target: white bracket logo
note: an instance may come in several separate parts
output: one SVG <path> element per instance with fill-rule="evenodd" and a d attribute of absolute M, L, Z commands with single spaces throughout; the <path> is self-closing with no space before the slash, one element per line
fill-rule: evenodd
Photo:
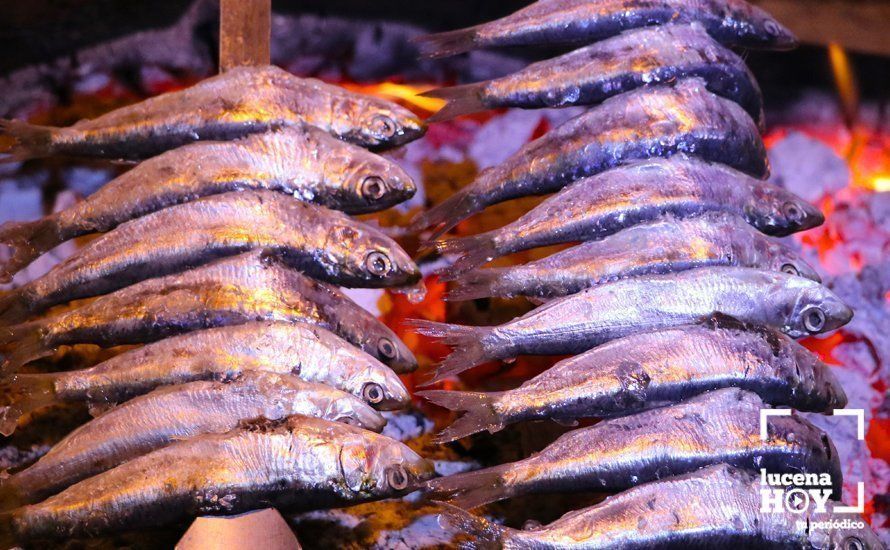
<path fill-rule="evenodd" d="M 857 421 L 857 439 L 861 441 L 865 440 L 865 418 L 864 409 L 835 409 L 831 412 L 833 416 L 849 416 L 856 417 Z M 789 416 L 793 413 L 791 409 L 760 409 L 760 436 L 763 441 L 768 440 L 768 417 L 773 416 Z M 864 482 L 861 481 L 857 483 L 857 506 L 838 506 L 834 507 L 834 511 L 838 513 L 854 513 L 863 514 L 865 501 L 864 494 Z"/>

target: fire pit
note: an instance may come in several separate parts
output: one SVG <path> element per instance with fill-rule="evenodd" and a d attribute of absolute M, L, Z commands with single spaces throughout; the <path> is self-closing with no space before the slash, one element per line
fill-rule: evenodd
<path fill-rule="evenodd" d="M 806 418 L 829 433 L 841 456 L 846 504 L 856 504 L 858 482 L 864 482 L 865 517 L 889 544 L 890 516 L 890 258 L 890 115 L 887 99 L 890 51 L 859 53 L 837 42 L 828 47 L 812 43 L 791 54 L 750 54 L 747 60 L 765 92 L 766 141 L 772 166 L 771 180 L 818 206 L 828 220 L 823 226 L 784 239 L 818 270 L 825 283 L 856 311 L 852 322 L 839 331 L 802 342 L 831 365 L 849 395 L 849 408 L 865 411 L 865 441 L 858 440 L 850 418 L 807 414 Z M 144 12 L 105 1 L 84 2 L 76 23 L 64 19 L 45 2 L 0 9 L 19 18 L 18 32 L 0 35 L 0 90 L 0 118 L 25 118 L 40 124 L 67 125 L 156 94 L 190 85 L 215 73 L 217 12 L 215 0 L 168 2 Z M 512 12 L 528 2 L 449 2 L 426 5 L 397 2 L 275 2 L 271 43 L 273 63 L 297 75 L 314 77 L 355 90 L 394 100 L 425 117 L 443 106 L 442 100 L 416 95 L 431 88 L 501 76 L 562 51 L 557 48 L 481 51 L 441 60 L 419 60 L 411 39 L 428 31 L 457 28 Z M 422 186 L 414 199 L 392 210 L 364 216 L 392 229 L 409 254 L 419 250 L 417 237 L 398 230 L 426 206 L 439 203 L 486 168 L 499 164 L 524 144 L 583 111 L 580 107 L 560 109 L 488 111 L 433 125 L 424 138 L 388 154 Z M 304 548 L 443 548 L 453 544 L 453 534 L 438 524 L 439 506 L 413 495 L 408 498 L 286 517 Z M 547 422 L 516 424 L 494 435 L 484 434 L 441 446 L 431 442 L 433 435 L 454 419 L 448 412 L 417 398 L 411 411 L 388 414 L 387 433 L 433 461 L 441 475 L 517 460 L 543 448 L 570 428 Z M 477 325 L 499 324 L 533 309 L 526 299 L 484 299 L 451 303 L 443 300 L 449 285 L 432 274 L 445 260 L 429 253 L 418 257 L 429 292 L 419 304 L 391 291 L 359 290 L 348 292 L 357 302 L 379 315 L 415 353 L 423 371 L 446 357 L 449 348 L 406 327 L 405 320 L 413 318 Z M 91 161 L 52 160 L 0 166 L 0 222 L 33 218 L 73 203 L 125 170 L 121 166 Z M 0 442 L 0 468 L 18 468 L 42 456 L 55 441 L 88 418 L 89 410 L 65 405 L 36 413 L 25 428 Z M 517 528 L 529 521 L 545 523 L 604 498 L 600 493 L 521 498 L 484 507 L 483 512 Z M 490 363 L 442 383 L 443 388 L 495 391 L 511 388 L 552 366 L 560 357 L 522 357 L 515 361 Z M 456 226 L 457 235 L 470 235 L 505 225 L 541 201 L 536 197 L 500 204 Z M 28 367 L 36 372 L 88 366 L 116 352 L 80 345 Z M 186 532 L 184 527 L 118 536 L 95 543 L 101 546 L 170 546 Z M 12 285 L 21 285 L 45 272 L 88 239 L 63 244 L 17 275 Z M 492 265 L 511 265 L 541 258 L 562 248 L 558 246 L 530 250 L 495 260 Z M 416 381 L 413 374 L 402 377 L 413 392 Z M 59 26 L 71 28 L 60 34 L 48 32 Z"/>

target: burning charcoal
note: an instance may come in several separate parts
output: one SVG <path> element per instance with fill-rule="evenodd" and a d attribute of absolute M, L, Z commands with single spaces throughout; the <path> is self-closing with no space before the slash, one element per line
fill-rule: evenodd
<path fill-rule="evenodd" d="M 851 181 L 851 173 L 847 164 L 829 147 L 820 141 L 809 137 L 799 132 L 793 132 L 770 149 L 769 155 L 772 171 L 770 181 L 786 188 L 805 199 L 815 202 L 826 194 L 831 194 L 849 185 Z"/>

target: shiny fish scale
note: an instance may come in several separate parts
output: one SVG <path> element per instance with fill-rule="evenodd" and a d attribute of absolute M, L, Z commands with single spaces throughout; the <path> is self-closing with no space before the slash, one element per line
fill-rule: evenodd
<path fill-rule="evenodd" d="M 416 279 L 416 266 L 396 243 L 376 229 L 352 220 L 343 214 L 296 201 L 284 195 L 270 191 L 247 191 L 239 193 L 226 193 L 171 207 L 131 221 L 105 234 L 39 278 L 19 290 L 28 300 L 31 310 L 39 310 L 71 300 L 106 293 L 148 278 L 175 273 L 216 258 L 255 248 L 284 252 L 289 262 L 313 276 L 349 285 L 403 284 Z M 366 254 L 378 250 L 390 257 L 394 269 L 382 277 L 372 276 L 365 266 Z"/>
<path fill-rule="evenodd" d="M 614 35 L 626 29 L 669 22 L 682 23 L 698 21 L 719 41 L 733 45 L 784 49 L 794 45 L 794 37 L 763 10 L 740 0 L 541 0 L 504 18 L 478 26 L 474 43 L 483 46 L 523 45 L 539 43 L 585 41 L 592 42 Z M 774 24 L 776 29 L 770 30 Z"/>
<path fill-rule="evenodd" d="M 53 347 L 81 342 L 106 346 L 149 342 L 190 330 L 240 324 L 257 320 L 280 321 L 299 321 L 318 325 L 328 329 L 400 371 L 415 369 L 416 363 L 410 352 L 392 331 L 333 287 L 313 280 L 285 266 L 278 260 L 255 251 L 176 275 L 147 280 L 99 298 L 86 306 L 39 322 L 40 340 L 44 346 Z M 389 340 L 398 353 L 393 358 L 382 356 L 379 347 L 381 339 Z"/>
<path fill-rule="evenodd" d="M 356 93 L 312 79 L 301 79 L 279 68 L 267 66 L 236 68 L 185 89 L 160 95 L 89 120 L 83 120 L 72 126 L 54 130 L 50 153 L 132 159 L 146 158 L 191 142 L 201 140 L 229 140 L 282 125 L 306 123 L 323 129 L 336 136 L 363 146 L 397 145 L 423 134 L 422 124 L 412 113 L 391 102 Z M 387 136 L 378 134 L 373 116 L 387 116 L 396 127 L 395 133 Z"/>
<path fill-rule="evenodd" d="M 372 357 L 355 348 L 321 327 L 297 323 L 267 322 L 238 325 L 197 331 L 173 337 L 118 355 L 90 369 L 60 373 L 54 384 L 56 396 L 63 400 L 119 400 L 148 391 L 160 385 L 176 384 L 206 379 L 229 379 L 246 372 L 261 371 L 295 375 L 306 381 L 326 384 L 360 397 L 366 383 L 373 382 L 382 386 L 390 406 L 407 402 L 407 392 L 392 371 Z"/>
<path fill-rule="evenodd" d="M 510 297 L 520 295 L 548 298 L 570 295 L 591 286 L 640 275 L 667 273 L 708 266 L 737 266 L 779 271 L 793 268 L 801 275 L 817 282 L 821 281 L 818 273 L 795 252 L 781 242 L 766 237 L 736 216 L 724 213 L 707 213 L 700 216 L 684 219 L 669 217 L 625 229 L 601 240 L 583 243 L 539 260 L 516 266 L 478 269 L 458 277 L 448 299 L 472 299 L 491 296 Z"/>
<path fill-rule="evenodd" d="M 715 41 L 698 24 L 651 27 L 627 32 L 614 38 L 588 46 L 556 58 L 535 63 L 516 73 L 484 83 L 480 89 L 481 101 L 487 106 L 547 107 L 597 103 L 611 96 L 628 91 L 641 85 L 664 82 L 692 75 L 704 78 L 710 91 L 739 103 L 755 121 L 762 121 L 762 100 L 757 82 L 740 57 Z"/>
<path fill-rule="evenodd" d="M 758 548 L 843 548 L 848 537 L 856 537 L 868 549 L 879 549 L 883 547 L 868 526 L 861 530 L 850 530 L 817 528 L 814 524 L 851 517 L 833 512 L 834 503 L 827 503 L 827 512 L 817 512 L 812 505 L 803 516 L 791 513 L 761 513 L 761 484 L 757 475 L 720 464 L 694 473 L 645 484 L 608 498 L 601 503 L 569 514 L 541 528 L 525 531 L 504 529 L 501 542 L 503 548 L 546 549 L 666 548 L 703 546 L 717 548 L 749 545 Z"/>
<path fill-rule="evenodd" d="M 739 389 L 725 389 L 710 392 L 681 403 L 602 422 L 590 427 L 568 432 L 539 452 L 524 460 L 433 480 L 428 484 L 434 493 L 447 496 L 456 504 L 468 509 L 493 501 L 528 494 L 601 490 L 621 490 L 649 481 L 693 471 L 709 465 L 725 463 L 755 471 L 765 467 L 771 473 L 829 473 L 835 483 L 835 499 L 840 496 L 842 477 L 837 453 L 826 434 L 805 420 L 797 417 L 769 417 L 769 439 L 760 440 L 760 411 L 768 406 L 754 394 Z"/>
<path fill-rule="evenodd" d="M 700 321 L 713 312 L 719 312 L 748 322 L 776 327 L 795 337 L 807 334 L 798 315 L 805 302 L 812 300 L 815 304 L 828 309 L 825 313 L 830 323 L 825 329 L 835 328 L 846 323 L 853 314 L 828 290 L 804 278 L 744 268 L 703 268 L 696 270 L 662 276 L 656 275 L 618 281 L 584 290 L 577 294 L 554 300 L 517 319 L 495 328 L 483 343 L 502 359 L 524 353 L 548 354 L 577 353 L 614 338 L 638 332 Z"/>
<path fill-rule="evenodd" d="M 221 435 L 204 435 L 173 444 L 81 482 L 39 504 L 19 508 L 13 516 L 13 527 L 20 538 L 60 538 L 88 535 L 167 524 L 198 515 L 226 515 L 269 506 L 290 510 L 310 510 L 400 495 L 384 481 L 386 468 L 399 464 L 414 485 L 432 476 L 432 466 L 401 443 L 364 430 L 319 419 L 295 416 L 284 421 L 272 422 L 266 421 Z M 361 489 L 350 489 L 349 479 L 357 473 L 367 477 L 375 484 Z M 354 453 L 363 448 L 366 454 L 360 457 Z"/>
<path fill-rule="evenodd" d="M 322 418 L 333 421 L 348 419 L 355 424 L 376 431 L 381 430 L 386 421 L 359 399 L 325 385 L 302 381 L 291 376 L 256 371 L 247 373 L 232 382 L 196 382 L 159 389 L 114 408 L 76 430 L 60 441 L 34 465 L 13 476 L 7 486 L 11 485 L 28 500 L 40 500 L 74 483 L 178 440 L 186 439 L 204 433 L 222 433 L 236 428 L 239 422 L 264 417 L 273 420 L 296 414 Z"/>

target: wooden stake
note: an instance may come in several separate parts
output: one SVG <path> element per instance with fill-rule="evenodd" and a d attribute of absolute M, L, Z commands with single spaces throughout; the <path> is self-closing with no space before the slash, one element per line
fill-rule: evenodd
<path fill-rule="evenodd" d="M 268 65 L 270 61 L 271 5 L 271 0 L 220 0 L 220 73 L 238 66 L 249 66 Z"/>

